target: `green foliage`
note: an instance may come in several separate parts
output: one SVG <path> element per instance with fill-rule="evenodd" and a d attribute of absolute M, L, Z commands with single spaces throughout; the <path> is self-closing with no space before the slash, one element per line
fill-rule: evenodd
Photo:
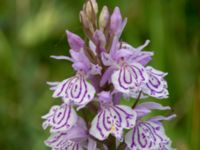
<path fill-rule="evenodd" d="M 69 62 L 52 60 L 48 57 L 53 54 L 58 55 L 68 55 L 68 46 L 66 41 L 65 32 L 66 28 L 83 36 L 82 31 L 78 18 L 78 13 L 82 6 L 83 0 L 62 0 L 58 1 L 54 0 L 15 0 L 5 0 L 0 2 L 0 103 L 0 149 L 5 150 L 43 150 L 48 149 L 42 142 L 47 138 L 48 134 L 41 127 L 41 116 L 47 112 L 51 105 L 58 103 L 60 101 L 51 99 L 51 94 L 45 81 L 52 81 L 61 80 L 72 75 L 73 73 Z M 199 73 L 200 69 L 199 57 L 200 51 L 200 30 L 199 2 L 194 0 L 97 0 L 100 4 L 100 8 L 105 4 L 112 8 L 117 5 L 121 7 L 122 14 L 128 17 L 128 23 L 122 38 L 135 46 L 141 45 L 147 39 L 151 40 L 150 46 L 145 49 L 153 50 L 155 54 L 153 62 L 154 66 L 169 73 L 167 77 L 169 85 L 170 99 L 163 100 L 163 104 L 171 105 L 178 117 L 173 121 L 169 123 L 165 123 L 168 134 L 172 139 L 174 146 L 179 150 L 199 150 L 200 116 L 200 77 Z"/>

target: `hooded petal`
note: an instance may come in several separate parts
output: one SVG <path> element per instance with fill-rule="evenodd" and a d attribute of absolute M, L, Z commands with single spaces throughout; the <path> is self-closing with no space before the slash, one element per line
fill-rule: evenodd
<path fill-rule="evenodd" d="M 102 52 L 101 55 L 101 59 L 104 65 L 107 66 L 111 66 L 113 62 L 112 58 L 111 57 L 108 53 Z"/>
<path fill-rule="evenodd" d="M 92 64 L 90 74 L 93 75 L 101 75 L 102 67 L 97 64 L 96 65 Z"/>
<path fill-rule="evenodd" d="M 169 93 L 168 92 L 167 87 L 167 83 L 164 79 L 164 76 L 168 75 L 167 74 L 157 70 L 151 67 L 147 67 L 146 69 L 148 73 L 149 77 L 149 81 L 145 84 L 144 83 L 143 92 L 153 97 L 160 98 L 160 99 L 164 98 L 167 98 Z"/>
<path fill-rule="evenodd" d="M 45 129 L 49 126 L 51 126 L 51 132 L 66 131 L 70 129 L 77 121 L 77 115 L 73 108 L 71 106 L 64 104 L 60 106 L 54 106 L 50 109 L 49 113 L 42 117 L 45 120 L 43 124 L 43 128 Z"/>
<path fill-rule="evenodd" d="M 144 66 L 148 64 L 152 59 L 152 56 L 155 54 L 152 52 L 142 52 L 138 51 L 140 52 L 136 52 L 130 57 L 128 61 L 131 62 L 136 62 L 142 64 Z"/>
<path fill-rule="evenodd" d="M 115 92 L 117 93 L 114 93 L 113 98 L 113 103 L 114 105 L 118 105 L 120 102 L 121 98 L 123 95 L 123 94 L 119 92 Z"/>
<path fill-rule="evenodd" d="M 153 122 L 149 121 L 141 122 L 139 120 L 135 127 L 126 134 L 126 136 L 125 141 L 130 150 L 167 150 L 171 150 L 171 143 L 170 139 L 166 136 L 163 126 L 161 124 L 157 124 Z"/>
<path fill-rule="evenodd" d="M 141 46 L 137 48 L 132 47 L 132 46 L 124 42 L 123 41 L 121 45 L 121 49 L 123 49 L 129 51 L 130 55 L 128 55 L 129 57 L 127 58 L 127 62 L 131 63 L 132 62 L 136 62 L 143 65 L 144 66 L 149 63 L 152 59 L 152 57 L 154 54 L 153 52 L 141 51 L 141 50 L 149 44 L 149 40 L 145 40 L 147 41 Z"/>
<path fill-rule="evenodd" d="M 86 73 L 90 70 L 91 64 L 89 60 L 86 56 L 84 52 L 83 53 L 83 49 L 81 49 L 81 50 L 77 52 L 78 51 L 70 50 L 70 53 L 73 61 L 74 62 L 73 67 L 76 71 L 80 71 L 80 70 L 85 72 Z"/>
<path fill-rule="evenodd" d="M 133 55 L 133 51 L 132 51 L 128 49 L 118 49 L 120 50 L 116 51 L 115 55 L 113 56 L 114 58 L 117 62 L 122 58 L 126 59 Z"/>
<path fill-rule="evenodd" d="M 104 73 L 102 77 L 100 82 L 100 86 L 103 87 L 106 83 L 106 82 L 110 81 L 111 76 L 115 70 L 116 69 L 112 66 L 111 66 L 109 67 L 108 67 L 106 71 Z"/>

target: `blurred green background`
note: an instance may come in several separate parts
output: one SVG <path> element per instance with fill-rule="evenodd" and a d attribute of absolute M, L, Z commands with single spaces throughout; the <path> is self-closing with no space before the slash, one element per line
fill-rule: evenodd
<path fill-rule="evenodd" d="M 43 131 L 41 127 L 41 115 L 45 114 L 51 106 L 58 102 L 51 98 L 51 92 L 45 81 L 59 81 L 74 74 L 69 63 L 65 61 L 56 61 L 48 57 L 54 53 L 55 55 L 68 54 L 68 45 L 66 41 L 65 30 L 67 29 L 83 36 L 82 30 L 79 21 L 79 10 L 82 8 L 83 0 L 0 0 L 0 150 L 45 150 L 49 149 L 42 143 L 48 136 L 48 131 Z M 166 100 L 162 100 L 163 104 L 170 104 L 173 108 L 173 112 L 177 113 L 177 118 L 170 122 L 165 123 L 167 134 L 171 137 L 174 146 L 179 150 L 200 150 L 200 63 L 200 0 L 188 0 L 98 0 L 100 9 L 105 3 L 112 9 L 116 6 L 120 6 L 123 15 L 128 17 L 128 23 L 123 34 L 123 39 L 135 46 L 142 44 L 147 39 L 151 39 L 151 44 L 145 49 L 154 50 L 155 54 L 152 65 L 169 73 L 167 79 L 169 84 L 170 98 Z"/>

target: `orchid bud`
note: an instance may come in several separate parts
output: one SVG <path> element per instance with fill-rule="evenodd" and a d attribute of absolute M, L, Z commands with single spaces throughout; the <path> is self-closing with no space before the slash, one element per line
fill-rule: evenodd
<path fill-rule="evenodd" d="M 120 11 L 119 7 L 116 7 L 113 12 L 113 13 L 111 17 L 110 27 L 111 31 L 115 33 L 116 32 L 121 28 L 122 20 L 121 12 Z"/>
<path fill-rule="evenodd" d="M 83 12 L 85 11 L 81 11 L 80 14 L 80 19 L 85 29 L 89 29 L 89 31 L 93 33 L 94 32 L 94 28 L 92 24 L 89 20 L 85 13 Z"/>
<path fill-rule="evenodd" d="M 89 22 L 87 17 L 84 12 L 85 11 L 81 11 L 80 14 L 80 20 L 82 24 L 83 24 L 85 28 L 89 28 Z"/>
<path fill-rule="evenodd" d="M 88 0 L 84 6 L 83 5 L 83 10 L 84 10 L 87 16 L 91 21 L 92 19 L 92 17 L 97 14 L 98 10 L 98 6 L 96 2 L 96 0 L 89 0 L 89 2 Z"/>
<path fill-rule="evenodd" d="M 66 31 L 68 41 L 69 45 L 72 50 L 79 51 L 82 47 L 83 49 L 84 43 L 84 42 L 80 37 L 73 33 L 68 31 Z"/>
<path fill-rule="evenodd" d="M 95 14 L 99 13 L 98 12 L 98 5 L 96 1 L 97 0 L 91 0 L 92 6 L 94 10 Z"/>
<path fill-rule="evenodd" d="M 109 16 L 109 11 L 107 6 L 104 6 L 100 14 L 99 21 L 99 25 L 101 30 L 105 29 L 108 24 L 110 15 Z"/>
<path fill-rule="evenodd" d="M 96 30 L 93 37 L 96 45 L 100 45 L 100 48 L 105 48 L 106 44 L 106 38 L 102 31 L 100 30 Z"/>

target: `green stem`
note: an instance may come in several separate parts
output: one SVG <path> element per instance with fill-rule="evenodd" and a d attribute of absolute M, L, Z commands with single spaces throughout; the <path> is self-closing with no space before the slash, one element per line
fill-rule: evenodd
<path fill-rule="evenodd" d="M 136 108 L 135 107 L 138 103 L 140 99 L 142 92 L 143 91 L 140 91 L 135 103 L 133 104 L 132 109 Z"/>

